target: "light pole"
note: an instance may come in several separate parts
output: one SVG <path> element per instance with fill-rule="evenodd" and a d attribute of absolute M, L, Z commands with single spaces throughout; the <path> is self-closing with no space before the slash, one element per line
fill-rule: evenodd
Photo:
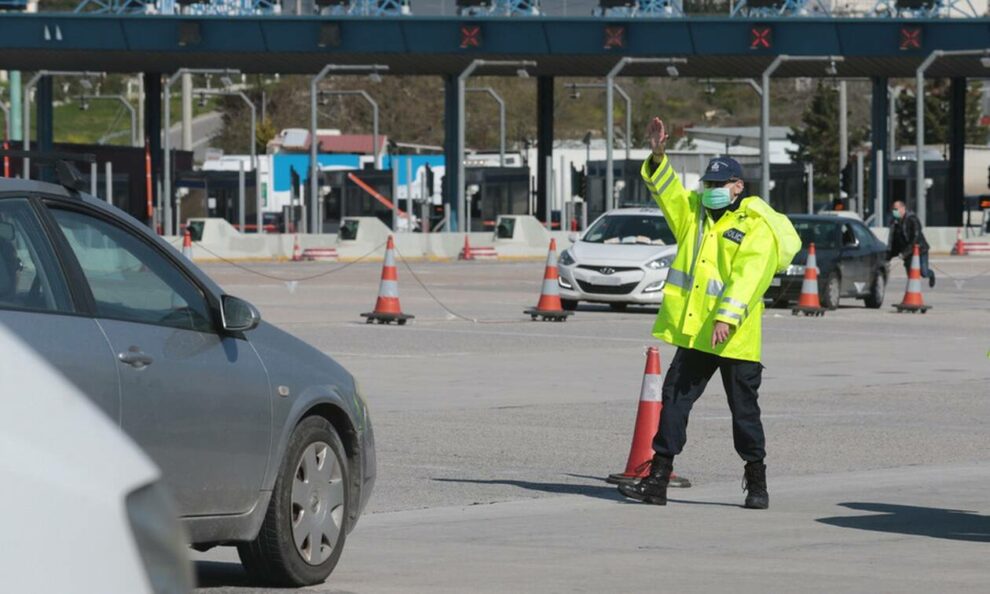
<path fill-rule="evenodd" d="M 379 72 L 388 71 L 388 66 L 382 65 L 347 65 L 327 64 L 310 81 L 310 104 L 311 109 L 310 130 L 310 165 L 309 170 L 310 192 L 310 232 L 315 233 L 319 232 L 320 223 L 317 219 L 318 183 L 317 175 L 319 170 L 318 161 L 317 115 L 318 89 L 319 83 L 332 72 L 369 73 L 377 77 Z"/>
<path fill-rule="evenodd" d="M 456 231 L 469 231 L 465 226 L 465 169 L 464 164 L 465 142 L 465 98 L 466 80 L 480 67 L 515 67 L 520 76 L 529 76 L 525 68 L 537 66 L 535 61 L 497 61 L 476 59 L 471 62 L 467 68 L 458 75 L 457 84 L 457 119 L 458 127 L 456 144 L 457 164 L 457 185 L 456 190 L 457 220 Z"/>
<path fill-rule="evenodd" d="M 164 129 L 163 182 L 163 195 L 160 201 L 162 205 L 162 214 L 164 221 L 163 230 L 165 235 L 171 235 L 173 230 L 172 211 L 171 202 L 172 196 L 171 145 L 171 86 L 185 74 L 223 74 L 229 76 L 240 72 L 236 70 L 222 69 L 201 69 L 181 68 L 169 77 L 164 84 Z"/>
<path fill-rule="evenodd" d="M 44 76 L 67 76 L 89 78 L 93 78 L 99 73 L 89 72 L 61 71 L 51 70 L 40 70 L 23 86 L 22 95 L 22 108 L 23 112 L 22 121 L 22 127 L 23 147 L 25 152 L 30 152 L 30 95 L 31 91 L 38 82 Z M 26 156 L 23 160 L 23 175 L 25 179 L 30 179 L 30 158 Z"/>
<path fill-rule="evenodd" d="M 373 119 L 372 127 L 373 137 L 373 151 L 375 167 L 377 170 L 380 166 L 379 126 L 379 105 L 365 90 L 325 90 L 319 92 L 324 96 L 360 96 L 371 106 Z"/>
<path fill-rule="evenodd" d="M 489 94 L 499 105 L 500 131 L 500 167 L 506 167 L 505 157 L 506 153 L 506 110 L 505 103 L 501 96 L 491 87 L 481 87 L 479 88 L 466 88 L 465 92 L 484 92 Z"/>
<path fill-rule="evenodd" d="M 87 105 L 85 102 L 92 100 L 112 100 L 117 101 L 123 105 L 129 112 L 130 118 L 131 146 L 139 146 L 137 126 L 137 113 L 135 107 L 122 95 L 88 95 L 84 94 L 80 96 L 80 100 L 84 102 L 81 106 L 84 110 Z"/>
<path fill-rule="evenodd" d="M 263 221 L 260 196 L 260 177 L 258 171 L 258 164 L 256 152 L 257 137 L 257 111 L 256 107 L 249 97 L 242 91 L 224 90 L 200 89 L 192 91 L 201 95 L 226 96 L 235 96 L 240 97 L 250 110 L 251 118 L 251 129 L 252 133 L 249 145 L 249 150 L 251 167 L 255 174 L 255 194 L 257 234 L 263 234 Z M 246 231 L 242 227 L 241 232 Z M 181 220 L 176 222 L 181 223 Z"/>
<path fill-rule="evenodd" d="M 620 59 L 607 75 L 606 80 L 606 175 L 605 191 L 606 210 L 612 210 L 615 201 L 614 190 L 613 151 L 614 135 L 614 124 L 613 120 L 615 79 L 628 64 L 668 64 L 668 73 L 672 78 L 678 75 L 675 64 L 683 64 L 688 61 L 683 58 L 636 58 L 627 56 Z"/>
<path fill-rule="evenodd" d="M 623 98 L 626 105 L 625 114 L 625 134 L 626 138 L 625 147 L 625 160 L 628 162 L 631 158 L 632 118 L 632 105 L 631 98 L 619 84 L 613 84 L 614 90 Z M 606 89 L 605 83 L 575 83 L 567 85 L 572 91 L 572 98 L 577 99 L 579 97 L 578 89 Z"/>
<path fill-rule="evenodd" d="M 761 113 L 760 139 L 761 143 L 761 197 L 769 203 L 770 185 L 770 172 L 769 143 L 770 77 L 784 61 L 825 61 L 830 63 L 826 71 L 830 75 L 835 76 L 835 63 L 844 61 L 843 56 L 800 56 L 778 55 L 762 74 Z"/>
<path fill-rule="evenodd" d="M 939 58 L 954 56 L 984 56 L 980 63 L 985 67 L 990 67 L 990 48 L 981 50 L 934 50 L 918 67 L 916 71 L 916 173 L 916 202 L 917 213 L 922 224 L 927 225 L 927 201 L 924 172 L 924 157 L 923 153 L 925 128 L 924 119 L 924 76 L 927 69 Z"/>

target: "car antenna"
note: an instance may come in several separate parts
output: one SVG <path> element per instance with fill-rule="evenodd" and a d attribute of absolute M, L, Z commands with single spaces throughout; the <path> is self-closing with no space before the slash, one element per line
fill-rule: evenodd
<path fill-rule="evenodd" d="M 8 149 L 0 149 L 0 156 L 19 158 L 26 158 L 42 162 L 54 163 L 58 184 L 73 192 L 78 193 L 85 189 L 86 183 L 81 173 L 73 162 L 81 162 L 92 163 L 96 162 L 96 156 L 90 153 L 78 153 L 12 150 Z"/>

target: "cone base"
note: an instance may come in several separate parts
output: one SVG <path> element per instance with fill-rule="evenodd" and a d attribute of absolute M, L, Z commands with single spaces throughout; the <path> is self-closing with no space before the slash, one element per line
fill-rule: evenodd
<path fill-rule="evenodd" d="M 610 474 L 606 479 L 606 483 L 619 485 L 624 484 L 632 484 L 644 478 L 623 473 Z M 689 479 L 672 474 L 668 486 L 672 488 L 690 488 L 692 485 Z"/>
<path fill-rule="evenodd" d="M 366 323 L 370 324 L 374 322 L 377 322 L 381 324 L 388 324 L 395 322 L 399 325 L 405 325 L 406 321 L 415 317 L 412 315 L 401 313 L 396 314 L 390 313 L 368 312 L 370 313 L 362 313 L 360 316 L 366 318 Z"/>
<path fill-rule="evenodd" d="M 964 245 L 957 244 L 950 250 L 950 255 L 955 256 L 968 256 L 969 254 Z"/>
<path fill-rule="evenodd" d="M 918 305 L 901 303 L 891 305 L 896 309 L 898 313 L 908 312 L 915 313 L 919 312 L 924 313 L 928 310 L 932 308 L 932 306 L 926 305 Z"/>
<path fill-rule="evenodd" d="M 523 311 L 524 313 L 531 316 L 531 319 L 535 321 L 538 317 L 542 318 L 542 321 L 554 321 L 561 322 L 566 321 L 567 317 L 573 314 L 574 312 L 563 310 L 542 310 L 538 308 L 531 308 Z"/>
<path fill-rule="evenodd" d="M 819 307 L 799 306 L 792 308 L 792 315 L 804 314 L 806 316 L 823 316 L 827 310 L 826 308 Z"/>

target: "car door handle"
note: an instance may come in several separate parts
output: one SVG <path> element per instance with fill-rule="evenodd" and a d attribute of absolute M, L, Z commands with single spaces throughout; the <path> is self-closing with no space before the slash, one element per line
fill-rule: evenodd
<path fill-rule="evenodd" d="M 118 359 L 123 363 L 139 369 L 147 366 L 153 363 L 153 358 L 145 353 L 142 352 L 135 347 L 132 347 L 129 351 L 118 353 Z"/>

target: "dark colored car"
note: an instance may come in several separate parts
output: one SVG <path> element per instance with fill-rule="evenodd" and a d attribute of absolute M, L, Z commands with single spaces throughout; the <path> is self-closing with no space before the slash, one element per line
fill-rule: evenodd
<path fill-rule="evenodd" d="M 802 240 L 802 248 L 785 271 L 775 276 L 765 296 L 772 307 L 785 307 L 799 298 L 810 244 L 815 243 L 820 297 L 823 307 L 835 309 L 842 298 L 862 299 L 867 307 L 880 308 L 883 303 L 888 272 L 886 253 L 888 249 L 860 220 L 832 215 L 788 215 Z"/>

